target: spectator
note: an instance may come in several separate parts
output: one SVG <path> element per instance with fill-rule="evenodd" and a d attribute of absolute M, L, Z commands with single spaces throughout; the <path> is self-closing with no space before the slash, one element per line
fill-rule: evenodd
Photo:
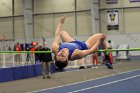
<path fill-rule="evenodd" d="M 15 61 L 16 63 L 20 63 L 21 61 L 21 54 L 19 52 L 21 51 L 21 47 L 19 43 L 17 42 L 14 46 L 14 51 L 18 52 L 15 54 Z"/>
<path fill-rule="evenodd" d="M 111 64 L 113 63 L 113 56 L 112 52 L 109 52 L 108 55 L 109 55 Z M 108 40 L 109 45 L 108 49 L 113 49 L 113 47 L 111 43 L 111 40 Z"/>
<path fill-rule="evenodd" d="M 51 76 L 50 67 L 50 62 L 52 61 L 52 57 L 51 53 L 41 53 L 40 55 L 40 59 L 42 63 L 42 73 L 43 79 L 46 79 L 46 74 L 47 76 L 47 78 L 51 78 L 50 74 Z M 50 47 L 49 49 L 46 45 L 47 45 L 47 43 L 43 43 L 42 49 L 39 50 L 44 51 L 50 51 Z M 46 73 L 46 71 L 47 71 L 47 72 Z"/>
<path fill-rule="evenodd" d="M 112 47 L 111 40 L 108 40 L 109 45 L 108 49 L 112 49 Z"/>
<path fill-rule="evenodd" d="M 30 48 L 29 46 L 29 51 L 32 53 L 27 53 L 27 61 L 29 61 L 34 62 L 35 60 L 35 53 L 33 53 L 37 50 L 36 49 L 37 42 L 33 41 L 31 44 Z"/>
<path fill-rule="evenodd" d="M 98 56 L 98 52 L 95 52 L 91 54 L 91 59 L 93 66 L 93 68 L 98 68 L 98 62 L 99 64 Z"/>

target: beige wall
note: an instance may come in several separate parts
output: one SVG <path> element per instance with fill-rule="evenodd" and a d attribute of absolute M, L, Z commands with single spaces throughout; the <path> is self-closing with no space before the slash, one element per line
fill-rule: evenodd
<path fill-rule="evenodd" d="M 7 38 L 5 39 L 12 39 L 13 37 L 13 32 L 12 27 L 13 29 L 12 25 L 13 27 L 12 22 L 12 18 L 0 18 L 0 36 L 3 35 Z"/>
<path fill-rule="evenodd" d="M 15 11 L 14 15 L 23 15 L 24 11 L 23 10 L 24 5 L 23 7 L 24 3 L 24 1 L 22 0 L 14 0 L 14 10 L 15 8 L 14 12 Z M 13 0 L 11 0 L 11 1 L 12 1 Z"/>
<path fill-rule="evenodd" d="M 44 37 L 52 37 L 53 35 L 53 24 L 52 26 L 53 22 L 53 18 L 52 15 L 37 15 L 39 16 L 35 16 L 34 19 L 34 36 L 35 38 Z"/>
<path fill-rule="evenodd" d="M 91 12 L 86 12 L 80 13 L 81 12 L 77 13 L 77 17 L 78 15 L 77 20 L 77 24 L 78 22 L 77 27 L 77 35 L 91 35 L 92 33 L 92 23 L 91 16 Z"/>
<path fill-rule="evenodd" d="M 4 35 L 6 38 L 7 39 L 12 39 L 13 37 L 13 28 L 12 30 L 13 27 L 12 22 L 12 18 L 7 17 L 12 15 L 12 3 L 11 2 L 13 1 L 9 0 L 1 0 L 0 3 L 0 18 L 1 16 L 0 21 L 0 35 Z"/>
<path fill-rule="evenodd" d="M 0 12 L 0 17 L 7 16 L 11 16 L 12 14 L 12 0 L 1 0 L 0 4 L 0 8 L 1 14 Z"/>
<path fill-rule="evenodd" d="M 33 0 L 34 12 L 33 10 L 34 26 L 34 38 L 45 37 L 53 37 L 59 19 L 62 15 L 66 15 L 66 21 L 63 27 L 63 30 L 66 30 L 71 36 L 82 35 L 87 35 L 92 34 L 92 27 L 91 14 L 90 12 L 91 8 L 90 3 L 91 5 L 91 0 L 76 0 L 76 3 L 75 0 Z M 25 34 L 24 17 L 24 0 L 1 0 L 0 3 L 0 29 L 1 27 L 0 35 L 3 34 L 5 34 L 8 40 L 9 39 L 24 39 L 26 38 Z M 75 3 L 77 8 L 76 10 L 75 8 Z M 14 1 L 14 5 L 12 5 L 13 2 L 11 1 Z M 14 7 L 14 12 L 12 8 L 12 7 Z M 10 33 L 12 34 L 7 34 Z M 3 21 L 4 19 L 4 23 Z M 14 28 L 14 32 L 13 30 Z"/>
<path fill-rule="evenodd" d="M 53 11 L 53 4 L 52 6 L 53 0 L 34 0 L 34 13 L 52 13 Z"/>
<path fill-rule="evenodd" d="M 62 28 L 62 30 L 66 31 L 72 36 L 76 35 L 75 34 L 75 22 L 74 13 L 67 13 L 63 14 L 55 14 L 54 17 L 54 32 L 56 29 L 57 25 L 59 21 L 59 18 L 64 15 L 66 15 L 65 23 L 64 24 Z"/>
<path fill-rule="evenodd" d="M 136 8 L 132 9 L 125 9 L 125 14 L 124 15 L 125 21 L 125 25 L 126 29 L 125 27 L 126 31 L 127 32 L 131 32 L 131 33 L 135 32 L 133 33 L 139 32 L 140 34 L 140 11 L 139 13 L 140 9 L 140 8 Z"/>
<path fill-rule="evenodd" d="M 134 3 L 130 3 L 129 0 L 118 0 L 118 4 L 106 4 L 105 1 L 107 0 L 104 0 L 104 2 L 101 0 L 100 1 L 100 16 L 101 16 L 100 18 L 101 22 L 100 20 L 101 28 L 101 32 L 109 34 L 121 34 L 125 32 L 126 33 L 140 33 L 140 25 L 139 27 L 140 21 L 139 21 L 140 19 L 140 2 Z M 107 28 L 107 12 L 105 12 L 111 8 L 114 9 L 118 9 L 119 13 L 119 30 L 115 31 L 115 30 L 108 31 Z"/>
<path fill-rule="evenodd" d="M 52 0 L 53 2 L 53 11 L 56 12 L 61 12 L 74 11 L 74 0 Z"/>
<path fill-rule="evenodd" d="M 24 24 L 23 17 L 15 17 L 13 16 L 13 12 L 12 5 L 13 7 L 12 2 L 12 0 L 1 0 L 0 5 L 0 18 L 1 16 L 0 21 L 0 27 L 1 31 L 0 29 L 0 34 L 4 34 L 6 37 L 6 39 L 12 39 L 21 38 L 25 38 L 24 29 Z M 14 3 L 15 7 L 14 5 L 14 12 L 15 10 L 14 15 L 18 16 L 16 15 L 22 15 L 23 13 L 23 0 L 15 0 Z M 14 25 L 13 23 L 14 20 Z M 14 32 L 13 30 L 14 27 Z"/>
<path fill-rule="evenodd" d="M 54 33 L 58 23 L 60 17 L 64 15 L 66 15 L 66 20 L 64 25 L 62 29 L 63 30 L 67 31 L 71 36 L 80 35 L 87 35 L 90 31 L 90 35 L 92 31 L 91 20 L 91 14 L 89 13 L 90 11 L 91 7 L 90 6 L 90 0 L 77 0 L 77 2 L 74 2 L 76 0 L 35 0 L 34 3 L 34 13 L 37 14 L 38 14 L 38 17 L 34 17 L 35 23 L 34 29 L 35 31 L 35 37 L 38 37 L 42 35 L 46 36 L 46 32 L 42 31 L 42 33 L 37 33 L 37 32 L 39 29 L 40 28 L 37 24 L 39 23 L 41 26 L 45 23 L 40 21 L 42 20 L 41 16 L 39 16 L 39 14 L 43 14 L 43 16 L 47 16 L 48 15 L 52 16 L 52 19 L 50 23 L 49 21 L 47 25 L 50 26 L 51 35 L 47 36 L 48 37 L 52 37 Z M 76 11 L 75 9 L 75 3 L 76 3 L 77 9 Z M 85 11 L 82 10 L 90 10 L 89 11 L 89 12 Z M 42 29 L 40 29 L 40 30 L 44 30 Z M 75 17 L 76 15 L 76 19 Z M 76 23 L 77 21 L 77 25 Z M 80 9 L 80 12 L 79 11 Z"/>
<path fill-rule="evenodd" d="M 77 6 L 77 10 L 86 10 L 91 9 L 90 5 L 91 7 L 91 0 L 77 0 L 76 4 Z"/>
<path fill-rule="evenodd" d="M 122 2 L 124 6 L 122 7 L 140 7 L 140 2 L 134 3 L 130 3 L 129 0 L 122 0 Z"/>
<path fill-rule="evenodd" d="M 24 27 L 24 18 L 22 17 L 16 17 L 15 19 L 14 17 L 15 23 L 14 27 L 15 29 L 14 30 L 15 38 L 22 39 L 20 38 L 25 38 Z"/>

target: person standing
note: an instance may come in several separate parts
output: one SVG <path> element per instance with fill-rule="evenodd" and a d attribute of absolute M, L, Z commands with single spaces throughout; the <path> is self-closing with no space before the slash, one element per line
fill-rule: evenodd
<path fill-rule="evenodd" d="M 91 55 L 91 59 L 93 66 L 93 68 L 98 68 L 98 62 L 99 64 L 98 56 L 98 52 L 93 52 Z"/>
<path fill-rule="evenodd" d="M 17 42 L 14 47 L 14 51 L 18 52 L 15 54 L 15 61 L 16 63 L 20 63 L 21 61 L 21 53 L 20 55 L 21 48 L 20 44 Z"/>
<path fill-rule="evenodd" d="M 113 56 L 112 52 L 109 52 L 108 55 L 109 55 L 111 64 L 113 64 Z M 113 49 L 113 44 L 112 46 L 111 40 L 108 40 L 109 45 L 108 49 L 111 49 L 109 50 Z"/>
<path fill-rule="evenodd" d="M 47 78 L 51 78 L 50 74 L 51 76 L 50 68 L 51 70 L 50 65 L 50 64 L 52 60 L 52 57 L 51 53 L 41 53 L 40 56 L 40 60 L 42 64 L 42 73 L 43 79 L 46 79 L 46 74 L 47 76 Z M 47 43 L 43 43 L 43 45 L 41 49 L 40 47 L 40 51 L 50 51 L 50 47 L 49 49 L 46 45 L 47 45 Z"/>

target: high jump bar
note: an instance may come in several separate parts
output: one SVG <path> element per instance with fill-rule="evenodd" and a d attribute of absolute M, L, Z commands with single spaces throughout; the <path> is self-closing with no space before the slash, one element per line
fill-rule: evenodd
<path fill-rule="evenodd" d="M 128 49 L 115 49 L 101 50 L 95 50 L 95 52 L 109 52 L 122 51 L 140 51 L 140 48 L 130 48 Z M 19 51 L 21 52 L 13 51 L 0 51 L 0 53 L 17 53 L 15 54 L 20 53 L 52 53 L 52 51 Z"/>
<path fill-rule="evenodd" d="M 122 51 L 140 51 L 140 48 L 130 48 L 128 49 L 113 49 L 101 50 L 95 50 L 95 52 L 109 52 Z"/>

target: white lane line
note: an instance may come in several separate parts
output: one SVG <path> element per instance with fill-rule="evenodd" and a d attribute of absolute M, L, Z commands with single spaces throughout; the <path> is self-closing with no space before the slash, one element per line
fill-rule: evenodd
<path fill-rule="evenodd" d="M 96 88 L 108 85 L 116 83 L 123 81 L 124 81 L 138 77 L 140 77 L 140 73 L 139 75 L 134 76 L 122 79 L 115 81 L 106 83 L 99 85 L 95 86 L 82 89 L 70 92 L 67 93 L 75 93 L 87 90 Z"/>
<path fill-rule="evenodd" d="M 129 73 L 132 72 L 140 70 L 140 69 L 136 69 L 128 71 L 115 74 L 108 75 L 103 77 L 97 78 L 92 79 L 79 82 L 69 84 L 55 87 L 47 88 L 39 90 L 28 92 L 25 93 L 34 93 L 42 91 L 45 91 L 58 88 L 69 86 L 83 83 L 91 81 L 105 78 L 118 75 L 121 74 Z"/>

